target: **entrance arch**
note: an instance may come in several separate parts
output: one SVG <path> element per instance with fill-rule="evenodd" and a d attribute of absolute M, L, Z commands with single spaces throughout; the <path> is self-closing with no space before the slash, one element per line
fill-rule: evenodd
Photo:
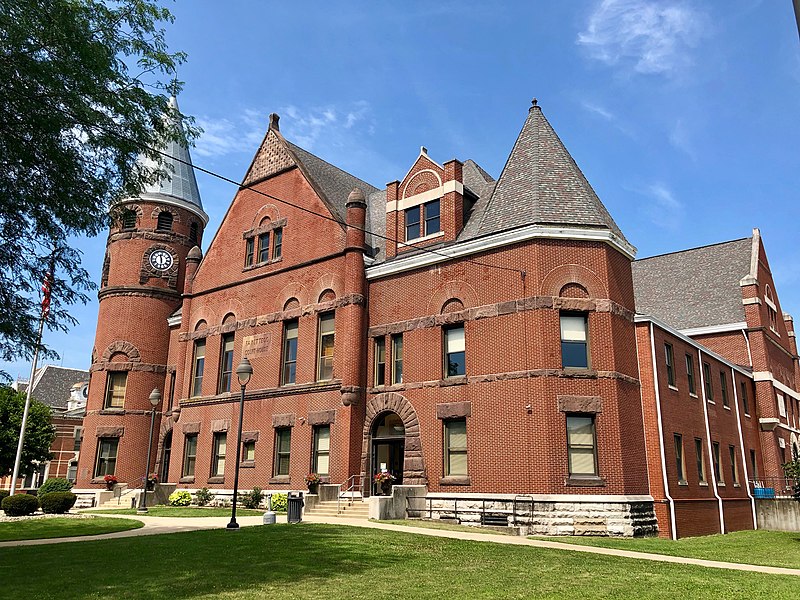
<path fill-rule="evenodd" d="M 389 465 L 394 461 L 394 465 L 401 473 L 391 472 L 399 480 L 395 483 L 409 485 L 426 485 L 427 481 L 421 444 L 419 423 L 416 412 L 410 402 L 401 394 L 389 392 L 374 396 L 367 401 L 363 434 L 362 457 L 362 472 L 372 480 L 381 467 L 381 462 L 386 462 L 388 471 L 392 471 Z M 386 461 L 379 458 L 378 452 Z"/>

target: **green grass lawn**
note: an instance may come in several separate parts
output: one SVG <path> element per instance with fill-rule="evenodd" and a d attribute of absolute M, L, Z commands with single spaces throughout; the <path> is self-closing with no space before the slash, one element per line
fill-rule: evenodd
<path fill-rule="evenodd" d="M 296 525 L 247 527 L 235 532 L 211 530 L 32 547 L 0 548 L 0 575 L 4 597 L 52 597 L 61 600 L 99 598 L 283 599 L 354 598 L 471 598 L 637 598 L 748 599 L 756 598 L 797 599 L 800 578 L 732 571 L 544 549 L 459 540 L 345 526 L 303 523 Z M 30 565 L 62 565 L 69 564 L 69 582 L 59 569 L 38 569 L 32 578 Z"/>
<path fill-rule="evenodd" d="M 163 517 L 229 517 L 231 514 L 231 508 L 205 507 L 189 506 L 185 507 L 171 506 L 162 506 L 158 506 L 148 507 L 148 512 L 146 516 Z M 128 508 L 124 509 L 90 509 L 83 511 L 88 513 L 99 514 L 137 515 L 137 509 L 133 508 Z M 237 516 L 260 516 L 264 514 L 265 510 L 244 509 L 237 507 Z"/>
<path fill-rule="evenodd" d="M 123 519 L 104 517 L 98 517 L 87 519 L 63 518 L 55 517 L 53 518 L 32 519 L 20 521 L 0 523 L 0 541 L 8 541 L 65 537 L 95 535 L 139 528 L 143 526 L 142 522 L 130 519 Z"/>
<path fill-rule="evenodd" d="M 481 527 L 463 525 L 433 520 L 424 520 L 408 519 L 406 520 L 388 520 L 379 522 L 410 527 L 445 530 L 454 531 L 461 531 L 475 533 L 502 535 L 514 535 L 516 532 L 501 529 L 493 530 Z"/>
<path fill-rule="evenodd" d="M 634 539 L 612 538 L 567 537 L 552 537 L 547 540 L 583 545 L 596 546 L 728 562 L 795 568 L 800 568 L 800 533 L 768 531 L 741 531 L 723 535 L 683 538 L 676 541 L 657 538 L 640 538 Z"/>

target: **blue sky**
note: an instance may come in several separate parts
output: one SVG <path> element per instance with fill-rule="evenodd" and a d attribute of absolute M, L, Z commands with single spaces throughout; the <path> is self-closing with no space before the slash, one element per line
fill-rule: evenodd
<path fill-rule="evenodd" d="M 177 19 L 167 30 L 170 47 L 190 54 L 178 77 L 187 83 L 179 101 L 182 111 L 195 116 L 206 132 L 192 152 L 195 163 L 240 181 L 265 131 L 269 112 L 281 114 L 281 130 L 288 139 L 377 186 L 402 177 L 424 144 L 437 161 L 472 158 L 497 178 L 527 114 L 533 96 L 641 257 L 748 236 L 754 226 L 761 228 L 783 309 L 800 317 L 800 265 L 797 252 L 800 176 L 800 45 L 791 0 L 729 0 L 722 2 L 643 0 L 479 2 L 321 3 L 180 0 L 169 4 Z M 96 324 L 97 301 L 73 309 L 80 323 L 67 334 L 46 334 L 45 342 L 63 355 L 63 366 L 88 369 Z M 210 221 L 205 240 L 209 243 L 236 189 L 198 173 L 200 190 Z M 91 273 L 99 281 L 105 238 L 75 240 Z M 22 362 L 0 364 L 0 369 L 27 377 L 30 366 Z"/>

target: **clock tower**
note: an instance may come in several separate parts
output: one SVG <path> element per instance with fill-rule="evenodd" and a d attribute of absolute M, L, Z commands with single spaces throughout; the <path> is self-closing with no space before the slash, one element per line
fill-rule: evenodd
<path fill-rule="evenodd" d="M 187 253 L 201 244 L 203 231 L 209 219 L 203 209 L 188 147 L 171 141 L 163 148 L 171 175 L 150 186 L 138 197 L 124 199 L 114 205 L 112 223 L 107 242 L 100 283 L 98 323 L 92 357 L 89 392 L 77 481 L 77 488 L 90 489 L 104 486 L 104 475 L 114 475 L 120 483 L 138 489 L 146 470 L 153 471 L 156 442 L 154 438 L 150 464 L 146 465 L 151 406 L 149 396 L 155 387 L 162 393 L 162 404 L 156 406 L 156 434 L 159 430 L 160 416 L 168 402 L 170 367 L 167 363 L 169 344 L 168 318 L 180 307 Z M 174 96 L 169 103 L 177 109 Z"/>

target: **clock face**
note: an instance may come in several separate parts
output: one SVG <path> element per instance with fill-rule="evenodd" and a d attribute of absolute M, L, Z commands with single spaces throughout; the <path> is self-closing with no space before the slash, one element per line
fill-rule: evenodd
<path fill-rule="evenodd" d="M 163 271 L 169 269 L 173 263 L 172 255 L 168 251 L 160 249 L 151 253 L 149 260 L 150 264 L 154 269 Z"/>

